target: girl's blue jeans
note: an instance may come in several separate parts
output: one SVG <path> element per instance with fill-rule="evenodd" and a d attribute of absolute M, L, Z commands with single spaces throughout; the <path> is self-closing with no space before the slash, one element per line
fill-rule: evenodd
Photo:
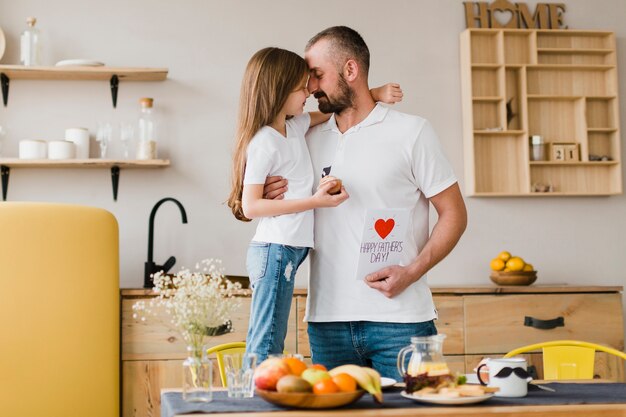
<path fill-rule="evenodd" d="M 297 270 L 308 254 L 309 248 L 253 241 L 250 243 L 247 255 L 247 267 L 251 287 L 253 291 L 248 332 L 246 342 L 246 352 L 257 353 L 259 362 L 263 361 L 269 354 L 279 354 L 283 353 L 294 287 L 294 283 Z"/>

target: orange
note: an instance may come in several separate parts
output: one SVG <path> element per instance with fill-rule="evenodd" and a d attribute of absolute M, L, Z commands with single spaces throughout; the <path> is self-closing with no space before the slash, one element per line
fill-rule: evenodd
<path fill-rule="evenodd" d="M 313 394 L 328 394 L 335 393 L 339 392 L 339 388 L 332 379 L 324 379 L 319 381 L 313 385 Z"/>
<path fill-rule="evenodd" d="M 502 259 L 498 258 L 494 258 L 490 263 L 490 265 L 491 269 L 495 271 L 499 271 L 503 270 L 505 266 L 505 262 Z"/>
<path fill-rule="evenodd" d="M 313 364 L 308 367 L 310 368 L 317 369 L 327 371 L 327 369 L 324 365 L 320 364 Z"/>
<path fill-rule="evenodd" d="M 282 360 L 287 364 L 288 368 L 289 367 L 292 374 L 297 376 L 301 376 L 302 372 L 306 369 L 307 369 L 307 365 L 303 362 L 295 357 L 290 357 L 292 358 L 286 358 Z"/>
<path fill-rule="evenodd" d="M 352 392 L 356 391 L 357 387 L 357 381 L 350 375 L 346 373 L 340 373 L 332 377 L 332 380 L 337 386 L 341 392 Z"/>
<path fill-rule="evenodd" d="M 503 262 L 507 262 L 512 256 L 508 251 L 503 251 L 496 257 L 502 260 Z"/>
<path fill-rule="evenodd" d="M 507 268 L 511 271 L 522 271 L 525 265 L 525 263 L 523 259 L 519 257 L 515 256 L 509 259 L 506 263 L 506 268 Z"/>

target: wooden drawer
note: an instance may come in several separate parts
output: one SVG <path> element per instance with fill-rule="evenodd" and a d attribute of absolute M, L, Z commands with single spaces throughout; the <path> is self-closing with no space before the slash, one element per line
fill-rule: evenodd
<path fill-rule="evenodd" d="M 469 354 L 473 353 L 486 354 L 503 354 L 516 348 L 530 344 L 552 340 L 567 339 L 582 340 L 607 345 L 619 350 L 623 350 L 623 323 L 621 303 L 621 294 L 615 293 L 599 294 L 554 294 L 465 296 L 465 352 Z M 524 325 L 526 315 L 541 320 L 548 320 L 560 317 L 564 317 L 564 326 L 548 330 L 538 329 Z"/>
<path fill-rule="evenodd" d="M 464 353 L 464 331 L 463 298 L 452 296 L 435 296 L 434 299 L 439 315 L 436 325 L 439 333 L 447 334 L 444 343 L 444 354 L 449 355 Z M 307 330 L 307 323 L 303 321 L 304 319 L 306 307 L 306 297 L 296 297 L 297 301 L 297 352 L 306 357 L 310 357 L 311 355 Z"/>
<path fill-rule="evenodd" d="M 133 318 L 132 306 L 136 299 L 123 299 L 122 304 L 122 360 L 175 359 L 184 359 L 186 354 L 186 344 L 177 331 L 170 325 L 168 316 L 164 309 L 160 309 L 156 317 L 149 316 L 144 323 Z M 245 341 L 248 327 L 251 297 L 241 297 L 241 307 L 233 317 L 233 332 L 207 339 L 209 346 L 236 341 Z M 295 314 L 295 303 L 292 303 L 287 337 L 285 343 L 285 351 L 296 352 L 295 335 L 296 331 Z"/>

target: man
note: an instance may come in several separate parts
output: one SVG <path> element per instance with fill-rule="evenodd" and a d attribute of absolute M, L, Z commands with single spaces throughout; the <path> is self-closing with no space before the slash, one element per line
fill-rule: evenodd
<path fill-rule="evenodd" d="M 347 363 L 372 366 L 384 376 L 397 379 L 399 375 L 396 366 L 398 350 L 410 343 L 410 337 L 433 335 L 437 332 L 433 321 L 437 315 L 424 274 L 448 254 L 456 244 L 466 227 L 466 211 L 456 178 L 441 149 L 434 130 L 426 119 L 397 112 L 375 103 L 371 97 L 368 86 L 369 50 L 359 33 L 347 27 L 331 27 L 314 36 L 307 45 L 304 56 L 310 70 L 309 91 L 318 101 L 320 111 L 333 114 L 329 121 L 311 129 L 306 137 L 316 177 L 326 171 L 341 179 L 351 198 L 337 208 L 315 210 L 315 250 L 311 255 L 311 272 L 306 316 L 313 360 L 330 368 Z M 366 209 L 397 208 L 409 210 L 409 231 L 404 246 L 401 265 L 386 267 L 362 279 L 356 275 Z M 269 179 L 264 191 L 267 198 L 280 197 L 286 182 Z M 428 214 L 429 202 L 436 209 L 439 218 L 429 238 Z"/>

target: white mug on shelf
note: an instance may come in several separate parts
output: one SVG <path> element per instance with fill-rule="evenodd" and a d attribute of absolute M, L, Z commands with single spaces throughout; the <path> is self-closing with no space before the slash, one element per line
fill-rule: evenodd
<path fill-rule="evenodd" d="M 84 128 L 69 128 L 65 130 L 65 140 L 69 141 L 74 143 L 76 148 L 75 157 L 78 159 L 88 159 L 90 151 L 90 137 L 88 129 Z"/>
<path fill-rule="evenodd" d="M 50 141 L 48 144 L 48 158 L 52 160 L 73 159 L 75 156 L 75 150 L 76 148 L 74 143 L 69 141 Z"/>
<path fill-rule="evenodd" d="M 36 159 L 47 159 L 47 142 L 42 140 L 21 140 L 19 143 L 19 158 L 31 160 Z"/>
<path fill-rule="evenodd" d="M 527 364 L 526 359 L 519 357 L 511 358 L 489 359 L 478 367 L 476 371 L 479 381 L 483 385 L 500 388 L 494 395 L 501 397 L 523 397 L 527 395 L 527 384 L 532 380 L 527 371 Z M 488 382 L 483 381 L 481 375 L 481 371 L 485 366 L 488 370 Z"/>

